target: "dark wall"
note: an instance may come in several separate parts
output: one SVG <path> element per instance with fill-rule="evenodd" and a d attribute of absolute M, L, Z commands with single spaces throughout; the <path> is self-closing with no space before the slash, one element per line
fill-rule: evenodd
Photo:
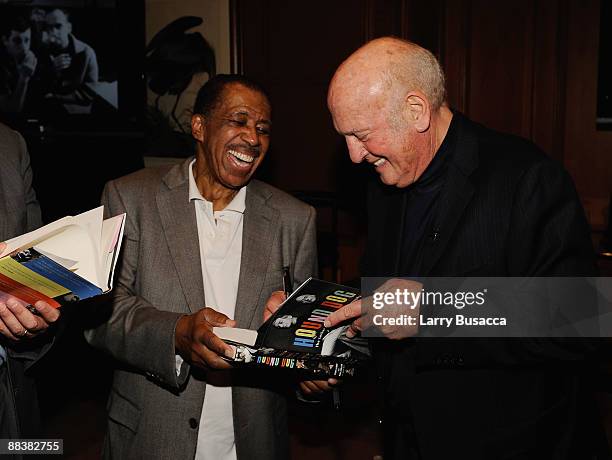
<path fill-rule="evenodd" d="M 326 106 L 327 86 L 337 65 L 365 39 L 365 25 L 363 11 L 367 2 L 363 0 L 313 1 L 302 7 L 293 2 L 258 1 L 237 2 L 236 19 L 240 52 L 237 58 L 237 70 L 261 81 L 271 94 L 273 109 L 273 140 L 265 174 L 273 178 L 276 185 L 289 190 L 334 190 L 340 173 L 338 161 L 342 158 L 338 151 L 341 140 L 335 133 Z"/>
<path fill-rule="evenodd" d="M 34 175 L 34 185 L 43 213 L 43 222 L 50 222 L 66 215 L 73 215 L 90 209 L 99 205 L 102 192 L 105 182 L 137 170 L 143 167 L 143 147 L 144 139 L 142 133 L 67 133 L 46 135 L 42 137 L 38 134 L 25 132 L 25 136 L 28 144 Z"/>

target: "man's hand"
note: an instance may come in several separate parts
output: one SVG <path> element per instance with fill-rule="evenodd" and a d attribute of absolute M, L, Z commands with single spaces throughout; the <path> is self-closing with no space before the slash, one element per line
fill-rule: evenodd
<path fill-rule="evenodd" d="M 263 321 L 265 322 L 271 316 L 279 309 L 280 304 L 286 300 L 286 294 L 282 291 L 274 291 L 270 296 L 266 303 L 263 315 Z"/>
<path fill-rule="evenodd" d="M 348 304 L 332 313 L 325 319 L 324 324 L 325 328 L 332 328 L 346 321 L 353 320 L 349 326 L 345 333 L 348 338 L 353 338 L 361 331 L 364 329 L 364 322 L 363 315 L 366 313 L 362 311 L 362 300 L 360 299 Z"/>
<path fill-rule="evenodd" d="M 225 315 L 206 306 L 196 313 L 181 317 L 177 323 L 175 335 L 175 346 L 181 357 L 194 365 L 206 368 L 223 369 L 229 369 L 233 367 L 220 356 L 234 357 L 234 349 L 213 333 L 213 327 L 234 327 L 236 323 Z"/>
<path fill-rule="evenodd" d="M 34 73 L 36 69 L 37 63 L 37 59 L 34 53 L 29 49 L 25 54 L 23 61 L 18 65 L 18 72 L 20 77 L 30 79 Z"/>
<path fill-rule="evenodd" d="M 418 322 L 420 311 L 420 303 L 416 305 L 407 305 L 403 303 L 386 303 L 382 309 L 374 310 L 372 306 L 372 298 L 370 297 L 352 302 L 330 314 L 323 323 L 325 327 L 330 328 L 346 321 L 352 321 L 346 331 L 346 336 L 352 338 L 362 331 L 371 327 L 375 329 L 371 336 L 380 334 L 392 340 L 399 340 L 416 335 L 418 331 Z M 375 290 L 380 293 L 410 292 L 419 292 L 422 288 L 422 284 L 413 280 L 395 279 L 391 279 Z M 385 324 L 381 325 L 374 324 L 373 319 L 374 314 L 380 314 L 385 318 L 400 317 L 400 315 L 407 315 L 414 318 L 414 325 L 408 325 L 390 326 Z M 369 305 L 366 309 L 364 304 Z"/>
<path fill-rule="evenodd" d="M 319 380 L 303 381 L 299 383 L 299 388 L 301 392 L 304 396 L 312 396 L 324 393 L 332 390 L 340 383 L 336 378 L 331 378 L 327 380 Z"/>
<path fill-rule="evenodd" d="M 0 334 L 12 340 L 17 341 L 34 337 L 48 329 L 50 325 L 58 320 L 61 312 L 42 301 L 38 301 L 34 306 L 40 316 L 35 315 L 27 309 L 24 302 L 8 294 L 0 294 Z M 6 244 L 0 241 L 0 255 L 6 248 Z"/>
<path fill-rule="evenodd" d="M 59 72 L 68 68 L 71 64 L 71 57 L 68 53 L 63 53 L 56 56 L 52 56 L 51 59 L 52 64 L 56 72 Z"/>
<path fill-rule="evenodd" d="M 32 338 L 47 330 L 51 324 L 55 323 L 59 318 L 60 312 L 45 302 L 41 301 L 36 302 L 34 306 L 40 316 L 35 315 L 26 308 L 26 304 L 22 301 L 10 295 L 3 295 L 0 299 L 0 334 L 14 341 L 19 341 Z"/>

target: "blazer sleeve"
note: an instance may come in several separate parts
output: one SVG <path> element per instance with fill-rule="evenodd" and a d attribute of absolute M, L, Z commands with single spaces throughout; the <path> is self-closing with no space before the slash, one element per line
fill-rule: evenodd
<path fill-rule="evenodd" d="M 23 197 L 23 201 L 13 204 L 19 207 L 20 219 L 19 234 L 35 230 L 42 225 L 41 211 L 33 185 L 33 176 L 30 159 L 25 141 L 19 133 L 13 130 L 9 131 L 14 135 L 11 144 L 16 155 L 16 162 L 18 177 L 13 179 L 23 192 L 18 195 Z M 34 339 L 18 343 L 10 342 L 6 344 L 9 355 L 13 358 L 24 361 L 26 370 L 44 356 L 52 345 L 59 328 L 65 324 L 61 319 L 58 324 L 45 333 Z"/>
<path fill-rule="evenodd" d="M 598 272 L 595 259 L 595 254 L 590 237 L 590 229 L 577 193 L 569 174 L 559 165 L 552 161 L 544 161 L 525 171 L 516 190 L 510 225 L 507 260 L 509 276 L 596 276 Z"/>
<path fill-rule="evenodd" d="M 23 182 L 26 213 L 27 222 L 26 227 L 27 231 L 31 231 L 36 229 L 42 225 L 41 210 L 33 186 L 33 175 L 30 162 L 30 159 L 24 139 L 20 134 L 16 133 L 19 147 L 20 172 Z"/>
<path fill-rule="evenodd" d="M 110 181 L 105 187 L 102 199 L 106 211 L 110 216 L 126 212 L 127 216 L 124 233 L 123 246 L 118 267 L 119 271 L 115 287 L 112 291 L 108 302 L 97 310 L 97 323 L 94 328 L 85 331 L 86 340 L 92 345 L 107 352 L 116 359 L 125 363 L 141 372 L 154 381 L 170 388 L 177 389 L 183 385 L 189 372 L 182 372 L 177 376 L 176 368 L 175 335 L 176 325 L 182 314 L 157 309 L 147 301 L 136 294 L 135 284 L 138 267 L 139 241 L 139 224 L 126 205 L 115 183 Z"/>

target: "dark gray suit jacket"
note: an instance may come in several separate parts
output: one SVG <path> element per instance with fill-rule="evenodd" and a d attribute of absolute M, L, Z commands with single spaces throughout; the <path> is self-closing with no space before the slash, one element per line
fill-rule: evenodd
<path fill-rule="evenodd" d="M 105 456 L 116 458 L 194 458 L 200 415 L 204 398 L 206 375 L 184 363 L 180 376 L 176 376 L 174 330 L 179 317 L 197 311 L 206 305 L 203 288 L 195 211 L 193 204 L 188 201 L 188 162 L 170 168 L 146 169 L 107 184 L 103 197 L 107 212 L 113 215 L 127 211 L 125 235 L 118 276 L 108 320 L 85 334 L 90 343 L 108 352 L 125 366 L 116 370 L 109 402 L 109 429 L 105 446 Z M 315 213 L 313 209 L 283 192 L 254 179 L 248 186 L 244 219 L 242 255 L 235 315 L 238 328 L 257 328 L 261 323 L 265 303 L 272 291 L 282 289 L 282 267 L 289 264 L 296 284 L 316 273 Z M 238 459 L 279 459 L 288 457 L 288 440 L 285 399 L 280 390 L 280 383 L 271 373 L 234 373 L 232 388 L 235 435 Z"/>
<path fill-rule="evenodd" d="M 32 174 L 29 157 L 25 143 L 20 134 L 4 125 L 0 124 L 0 242 L 35 229 L 41 225 L 41 213 L 32 184 Z M 42 348 L 16 350 L 14 345 L 0 336 L 0 344 L 7 348 L 9 353 L 8 368 L 1 373 L 3 380 L 0 384 L 3 390 L 0 402 L 0 437 L 35 436 L 39 427 L 39 417 L 34 382 L 24 374 L 44 352 L 47 348 Z"/>

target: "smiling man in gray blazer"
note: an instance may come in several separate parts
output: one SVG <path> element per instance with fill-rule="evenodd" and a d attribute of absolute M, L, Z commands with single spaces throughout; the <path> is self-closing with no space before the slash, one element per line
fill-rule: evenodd
<path fill-rule="evenodd" d="M 242 76 L 219 75 L 207 82 L 198 94 L 192 119 L 192 133 L 196 141 L 196 157 L 170 169 L 148 169 L 106 184 L 103 200 L 109 214 L 128 212 L 119 273 L 107 320 L 85 334 L 92 345 L 105 350 L 123 364 L 115 372 L 109 403 L 109 429 L 105 444 L 105 458 L 164 458 L 218 460 L 247 459 L 279 459 L 288 457 L 288 437 L 284 391 L 291 388 L 279 381 L 274 372 L 244 372 L 232 368 L 219 356 L 232 350 L 212 333 L 212 327 L 222 325 L 256 329 L 260 325 L 267 300 L 273 292 L 282 289 L 282 266 L 289 266 L 296 284 L 316 273 L 315 210 L 283 192 L 251 178 L 266 154 L 270 142 L 271 114 L 269 100 L 261 88 Z"/>

